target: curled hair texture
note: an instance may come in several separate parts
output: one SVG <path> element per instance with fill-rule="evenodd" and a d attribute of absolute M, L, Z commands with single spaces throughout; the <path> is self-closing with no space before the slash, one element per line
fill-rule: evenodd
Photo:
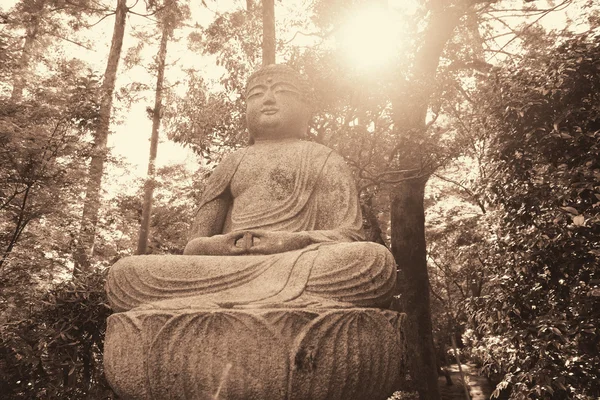
<path fill-rule="evenodd" d="M 301 93 L 303 101 L 307 103 L 312 108 L 314 103 L 313 96 L 314 98 L 313 89 L 307 78 L 286 64 L 270 64 L 260 68 L 250 75 L 246 87 L 246 94 L 251 84 L 256 79 L 265 75 L 282 75 L 289 79 L 293 84 L 297 86 Z"/>

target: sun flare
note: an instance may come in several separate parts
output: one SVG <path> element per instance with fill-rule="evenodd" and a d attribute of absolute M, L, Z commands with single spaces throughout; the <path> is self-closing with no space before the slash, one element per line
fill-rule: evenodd
<path fill-rule="evenodd" d="M 401 31 L 399 25 L 399 21 L 394 19 L 390 11 L 382 7 L 369 7 L 355 12 L 347 17 L 337 35 L 337 41 L 344 57 L 350 64 L 357 68 L 362 69 L 386 66 L 397 54 L 401 40 Z"/>

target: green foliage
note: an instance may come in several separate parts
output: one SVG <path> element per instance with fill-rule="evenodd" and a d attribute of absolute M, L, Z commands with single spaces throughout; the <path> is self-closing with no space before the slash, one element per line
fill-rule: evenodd
<path fill-rule="evenodd" d="M 187 71 L 187 95 L 183 98 L 177 98 L 170 102 L 166 102 L 164 123 L 168 136 L 171 140 L 187 146 L 210 162 L 218 162 L 223 154 L 247 143 L 245 123 L 245 85 L 247 77 L 259 66 L 259 58 L 262 27 L 260 7 L 254 7 L 252 11 L 241 10 L 217 15 L 214 21 L 205 29 L 199 29 L 191 33 L 188 39 L 190 48 L 208 56 L 215 56 L 217 66 L 224 68 L 224 75 L 216 82 L 207 82 L 196 71 Z M 219 90 L 208 90 L 212 86 L 220 87 Z"/>
<path fill-rule="evenodd" d="M 182 254 L 187 242 L 187 233 L 200 199 L 206 174 L 206 170 L 202 168 L 193 173 L 189 172 L 184 165 L 173 165 L 158 169 L 156 174 L 152 216 L 150 223 L 150 231 L 148 247 L 148 254 Z M 143 188 L 140 184 L 140 189 L 134 194 L 120 194 L 111 200 L 105 215 L 101 216 L 101 232 L 97 241 L 97 256 L 105 262 L 108 266 L 125 256 L 132 255 L 137 239 L 142 210 Z"/>
<path fill-rule="evenodd" d="M 101 389 L 102 371 L 98 366 L 106 313 L 101 274 L 86 276 L 74 281 L 64 281 L 70 276 L 73 235 L 78 229 L 80 208 L 79 203 L 86 166 L 91 149 L 88 139 L 98 120 L 98 98 L 99 80 L 81 61 L 57 61 L 49 73 L 36 79 L 37 87 L 31 87 L 22 101 L 0 98 L 0 284 L 0 311 L 2 327 L 0 331 L 0 388 L 3 398 L 67 398 L 82 399 L 84 393 L 91 393 L 91 383 Z"/>
<path fill-rule="evenodd" d="M 45 80 L 42 86 L 23 102 L 0 99 L 0 141 L 2 148 L 0 155 L 0 233 L 0 280 L 5 288 L 3 297 L 10 297 L 9 293 L 20 294 L 20 285 L 33 283 L 41 272 L 48 279 L 58 270 L 66 267 L 66 261 L 70 253 L 71 234 L 78 218 L 76 209 L 85 167 L 85 160 L 91 149 L 84 136 L 97 121 L 97 95 L 98 81 L 93 75 L 80 75 L 79 71 L 70 64 L 59 66 L 59 73 Z"/>
<path fill-rule="evenodd" d="M 245 116 L 243 112 L 244 97 L 241 92 L 229 93 L 224 92 L 212 93 L 208 91 L 206 82 L 194 72 L 190 71 L 186 79 L 187 87 L 187 95 L 183 98 L 176 97 L 173 102 L 166 102 L 164 122 L 168 137 L 175 142 L 189 147 L 204 158 L 210 163 L 218 161 L 224 152 L 238 147 L 247 141 L 245 131 Z M 235 98 L 234 102 L 230 98 Z"/>
<path fill-rule="evenodd" d="M 27 307 L 9 310 L 12 319 L 0 327 L 0 374 L 3 378 L 0 382 L 0 391 L 5 399 L 30 399 L 34 398 L 55 399 L 109 399 L 114 397 L 103 376 L 102 357 L 103 340 L 106 328 L 106 320 L 110 313 L 105 296 L 104 285 L 105 276 L 102 272 L 97 271 L 50 286 L 43 295 L 30 297 Z"/>
<path fill-rule="evenodd" d="M 588 399 L 600 397 L 600 274 L 600 136 L 600 36 L 580 35 L 551 50 L 534 54 L 515 67 L 496 71 L 479 99 L 489 112 L 497 133 L 490 157 L 495 168 L 490 189 L 502 213 L 489 262 L 492 277 L 488 294 L 467 303 L 472 329 L 467 338 L 472 352 L 483 361 L 485 371 L 504 376 L 499 388 L 511 386 L 512 398 L 561 399 L 567 398 Z"/>
<path fill-rule="evenodd" d="M 387 399 L 390 400 L 418 400 L 419 396 L 417 392 L 406 392 L 398 391 L 392 394 L 392 396 Z"/>

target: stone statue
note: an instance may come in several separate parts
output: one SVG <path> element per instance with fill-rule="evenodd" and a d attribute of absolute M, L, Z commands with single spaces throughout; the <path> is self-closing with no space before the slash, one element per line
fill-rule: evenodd
<path fill-rule="evenodd" d="M 111 268 L 108 284 L 109 298 L 114 308 L 122 311 L 145 305 L 158 308 L 215 307 L 256 307 L 321 305 L 346 307 L 350 305 L 363 306 L 384 306 L 390 301 L 396 273 L 393 257 L 385 247 L 371 242 L 363 242 L 361 213 L 353 178 L 343 159 L 326 146 L 301 140 L 307 132 L 309 117 L 308 94 L 300 78 L 288 66 L 272 65 L 256 72 L 250 79 L 247 88 L 247 125 L 254 144 L 232 154 L 221 163 L 210 177 L 194 223 L 193 234 L 184 251 L 184 256 L 139 256 L 124 259 Z"/>
<path fill-rule="evenodd" d="M 315 368 L 332 368 L 333 359 L 350 363 L 344 368 L 365 370 L 364 379 L 382 380 L 369 372 L 372 367 L 352 367 L 352 361 L 365 351 L 364 365 L 375 363 L 373 357 L 388 359 L 388 363 L 400 363 L 402 339 L 399 335 L 401 314 L 370 310 L 363 307 L 384 307 L 390 302 L 396 277 L 396 268 L 392 255 L 383 245 L 363 241 L 361 212 L 353 178 L 343 159 L 327 147 L 304 140 L 310 116 L 309 90 L 303 78 L 287 66 L 269 65 L 250 76 L 246 91 L 247 123 L 252 145 L 227 156 L 210 176 L 183 256 L 135 256 L 122 259 L 111 268 L 107 281 L 107 294 L 113 309 L 122 313 L 111 316 L 107 333 L 107 376 L 118 393 L 125 398 L 154 399 L 174 398 L 273 399 L 333 399 L 386 398 L 397 377 L 389 377 L 367 390 L 357 379 L 362 376 L 356 370 L 351 377 L 327 375 L 328 383 L 317 384 L 311 372 Z M 210 372 L 201 372 L 179 366 L 187 356 L 204 365 L 211 364 Z M 253 362 L 268 365 L 268 377 L 262 372 L 246 373 Z M 137 346 L 141 364 L 122 359 Z M 239 346 L 240 336 L 245 344 L 233 355 L 221 357 L 220 352 L 231 353 L 231 348 Z M 356 333 L 354 353 L 349 354 L 346 342 L 354 340 L 352 332 Z M 330 335 L 348 336 L 342 345 Z M 316 348 L 332 348 L 329 356 L 324 349 L 319 359 Z M 340 387 L 332 391 L 328 388 L 337 378 Z M 386 355 L 382 352 L 398 352 L 398 357 Z M 385 364 L 398 374 L 398 368 Z"/>

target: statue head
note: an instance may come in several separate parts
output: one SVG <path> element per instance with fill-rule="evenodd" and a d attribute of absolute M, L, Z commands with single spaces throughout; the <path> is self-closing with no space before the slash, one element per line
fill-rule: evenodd
<path fill-rule="evenodd" d="M 297 72 L 288 66 L 279 64 L 271 64 L 260 69 L 250 76 L 246 89 L 246 99 L 247 107 L 246 118 L 251 141 L 291 138 L 300 138 L 306 136 L 310 114 L 310 89 L 306 80 Z"/>

